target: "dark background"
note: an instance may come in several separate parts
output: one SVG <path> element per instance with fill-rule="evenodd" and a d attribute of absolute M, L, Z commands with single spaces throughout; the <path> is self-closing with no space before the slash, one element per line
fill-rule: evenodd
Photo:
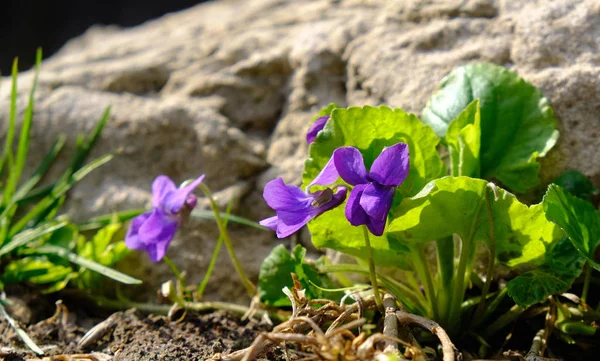
<path fill-rule="evenodd" d="M 23 71 L 30 68 L 34 64 L 36 48 L 42 46 L 44 57 L 49 57 L 69 40 L 85 32 L 91 25 L 98 24 L 108 25 L 113 24 L 127 27 L 134 26 L 167 13 L 190 7 L 206 0 L 88 0 L 1 0 L 0 5 L 0 12 L 2 16 L 0 22 L 0 74 L 5 76 L 10 74 L 11 65 L 15 56 L 19 56 L 19 69 Z"/>

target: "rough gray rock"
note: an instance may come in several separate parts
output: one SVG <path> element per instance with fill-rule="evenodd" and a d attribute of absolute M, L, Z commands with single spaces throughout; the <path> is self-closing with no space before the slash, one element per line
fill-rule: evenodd
<path fill-rule="evenodd" d="M 89 131 L 107 105 L 112 105 L 112 118 L 94 154 L 99 155 L 121 147 L 124 151 L 102 171 L 95 172 L 74 190 L 66 209 L 78 219 L 109 211 L 149 205 L 149 187 L 155 175 L 164 173 L 179 181 L 207 173 L 207 183 L 219 192 L 222 205 L 232 197 L 238 199 L 235 212 L 255 220 L 271 215 L 260 196 L 264 183 L 278 175 L 291 182 L 299 181 L 307 148 L 303 137 L 309 121 L 317 110 L 331 101 L 344 105 L 384 104 L 419 113 L 442 78 L 453 68 L 474 61 L 489 61 L 508 67 L 540 87 L 551 102 L 560 121 L 561 136 L 557 147 L 543 162 L 543 181 L 549 180 L 568 167 L 578 169 L 600 186 L 600 35 L 600 4 L 595 0 L 519 1 L 495 0 L 351 0 L 329 1 L 238 0 L 210 3 L 164 17 L 135 28 L 94 27 L 43 63 L 36 111 L 31 164 L 40 159 L 58 133 L 67 133 L 72 144 L 77 133 Z M 180 234 L 168 254 L 188 272 L 190 282 L 200 281 L 218 235 L 211 223 L 190 222 Z M 232 233 L 244 264 L 255 278 L 260 262 L 276 242 L 272 234 L 235 227 Z M 212 298 L 235 299 L 244 293 L 223 252 L 210 290 Z M 7 109 L 9 83 L 5 77 L 0 85 L 0 109 Z M 24 103 L 31 73 L 21 74 L 20 103 Z M 166 268 L 160 268 L 155 281 L 164 280 Z M 152 269 L 143 258 L 140 268 Z M 5 112 L 0 117 L 6 123 Z"/>

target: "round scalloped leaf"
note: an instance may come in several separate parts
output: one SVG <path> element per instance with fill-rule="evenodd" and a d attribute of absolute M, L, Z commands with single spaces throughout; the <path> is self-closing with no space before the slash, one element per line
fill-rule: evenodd
<path fill-rule="evenodd" d="M 429 100 L 422 114 L 423 122 L 430 125 L 440 137 L 445 137 L 449 124 L 474 100 L 479 98 L 481 109 L 481 141 L 480 160 L 481 176 L 486 179 L 494 178 L 500 180 L 507 187 L 517 192 L 524 192 L 539 183 L 538 175 L 539 167 L 536 158 L 544 156 L 555 144 L 558 137 L 557 122 L 547 100 L 537 88 L 525 81 L 516 74 L 500 66 L 488 63 L 475 63 L 454 69 L 442 82 L 440 88 Z"/>

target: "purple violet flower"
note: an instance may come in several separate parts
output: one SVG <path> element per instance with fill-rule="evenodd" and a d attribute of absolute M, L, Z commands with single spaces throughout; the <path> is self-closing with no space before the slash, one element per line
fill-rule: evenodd
<path fill-rule="evenodd" d="M 409 170 L 409 152 L 407 144 L 398 143 L 390 147 L 385 148 L 372 164 L 369 172 L 367 172 L 362 155 L 359 150 L 353 147 L 344 147 L 334 150 L 333 157 L 335 167 L 344 181 L 353 186 L 346 205 L 345 212 L 347 218 L 353 226 L 366 225 L 372 234 L 379 236 L 383 234 L 389 211 L 391 207 L 395 190 L 407 177 Z"/>
<path fill-rule="evenodd" d="M 266 184 L 264 189 L 263 196 L 268 205 L 276 211 L 277 215 L 263 220 L 258 223 L 276 232 L 278 238 L 284 238 L 292 234 L 297 231 L 312 219 L 327 211 L 340 205 L 345 200 L 347 191 L 346 187 L 338 186 L 335 191 L 331 188 L 310 192 L 310 188 L 314 185 L 320 185 L 325 186 L 330 185 L 340 178 L 333 163 L 333 157 L 331 159 L 318 176 L 306 187 L 306 191 L 302 191 L 299 187 L 285 184 L 281 178 L 274 179 Z"/>
<path fill-rule="evenodd" d="M 187 185 L 177 188 L 174 182 L 168 177 L 164 175 L 159 175 L 152 184 L 153 210 L 135 217 L 132 221 L 125 238 L 125 244 L 129 249 L 146 251 L 151 261 L 156 263 L 163 258 L 179 226 L 183 223 L 184 219 L 195 206 L 198 198 L 192 193 L 204 178 L 204 174 Z"/>
<path fill-rule="evenodd" d="M 312 143 L 315 139 L 319 131 L 321 131 L 330 117 L 328 114 L 327 116 L 323 116 L 316 119 L 311 125 L 306 135 L 306 140 L 308 144 Z"/>

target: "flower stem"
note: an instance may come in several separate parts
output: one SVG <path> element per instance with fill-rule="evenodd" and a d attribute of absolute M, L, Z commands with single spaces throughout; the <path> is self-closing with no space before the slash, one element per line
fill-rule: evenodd
<path fill-rule="evenodd" d="M 367 254 L 369 265 L 369 271 L 374 294 L 375 298 L 376 304 L 380 312 L 384 312 L 383 304 L 379 290 L 373 257 L 372 250 L 369 237 L 369 232 L 366 226 L 363 225 L 363 232 L 366 246 L 367 250 Z"/>
<path fill-rule="evenodd" d="M 488 294 L 494 273 L 494 269 L 496 249 L 495 224 L 494 224 L 491 194 L 494 190 L 486 188 L 486 205 L 489 227 L 489 257 L 488 266 L 486 272 L 486 279 L 482 290 L 481 301 L 478 306 L 473 319 L 476 323 L 480 319 L 484 312 L 485 308 L 487 294 Z"/>
<path fill-rule="evenodd" d="M 199 187 L 208 199 L 215 216 L 215 220 L 219 229 L 221 237 L 222 237 L 232 262 L 249 296 L 253 298 L 256 292 L 256 288 L 246 275 L 237 257 L 233 246 L 225 225 L 220 215 L 220 211 L 212 196 L 210 189 L 202 182 Z"/>
<path fill-rule="evenodd" d="M 223 237 L 219 236 L 216 246 L 204 276 L 203 279 L 199 285 L 197 290 L 197 294 L 200 299 L 202 299 L 204 293 L 211 275 L 213 271 L 218 256 L 221 248 L 223 244 Z"/>
<path fill-rule="evenodd" d="M 163 259 L 165 262 L 169 267 L 177 279 L 178 281 L 182 279 L 181 273 L 174 263 L 165 255 Z"/>
<path fill-rule="evenodd" d="M 183 298 L 183 294 L 185 287 L 184 281 L 184 277 L 183 275 L 172 261 L 165 255 L 163 259 L 165 262 L 169 267 L 175 276 L 177 280 L 177 284 L 176 293 L 178 301 L 179 301 L 183 302 L 184 296 Z"/>
<path fill-rule="evenodd" d="M 455 269 L 455 259 L 454 255 L 455 247 L 454 236 L 451 235 L 443 239 L 437 240 L 436 241 L 438 272 L 438 288 L 438 293 L 436 296 L 436 304 L 438 315 L 438 321 L 443 324 L 446 324 L 448 317 L 448 305 L 452 289 L 452 285 Z M 425 258 L 424 262 L 428 263 Z"/>
<path fill-rule="evenodd" d="M 592 268 L 588 262 L 586 262 L 585 267 L 585 276 L 583 288 L 581 296 L 581 301 L 583 301 L 583 303 L 586 303 L 587 298 L 590 286 L 592 270 Z"/>
<path fill-rule="evenodd" d="M 448 315 L 449 317 L 447 327 L 452 331 L 457 330 L 460 322 L 460 308 L 465 291 L 465 282 L 467 278 L 467 271 L 468 265 L 474 256 L 474 252 L 473 239 L 461 239 L 461 248 L 458 268 L 456 276 L 453 281 L 451 298 L 450 298 Z"/>
<path fill-rule="evenodd" d="M 215 264 L 221 248 L 223 243 L 223 236 L 220 234 L 208 266 L 202 281 L 199 285 L 197 290 L 197 294 L 198 298 L 202 299 L 204 293 L 211 275 L 214 269 Z M 233 202 L 230 202 L 228 206 L 226 211 L 226 215 L 229 216 Z M 228 222 L 228 218 L 225 218 L 224 222 L 224 226 L 227 227 Z"/>
<path fill-rule="evenodd" d="M 501 316 L 486 329 L 483 336 L 486 340 L 520 317 L 524 310 L 523 308 L 515 304 L 509 311 L 505 313 Z"/>
<path fill-rule="evenodd" d="M 418 277 L 425 288 L 425 292 L 427 297 L 431 314 L 434 319 L 439 319 L 439 313 L 436 295 L 434 290 L 433 281 L 429 268 L 429 263 L 426 257 L 425 252 L 424 245 L 418 245 L 410 247 L 411 254 L 414 258 L 414 263 Z"/>

